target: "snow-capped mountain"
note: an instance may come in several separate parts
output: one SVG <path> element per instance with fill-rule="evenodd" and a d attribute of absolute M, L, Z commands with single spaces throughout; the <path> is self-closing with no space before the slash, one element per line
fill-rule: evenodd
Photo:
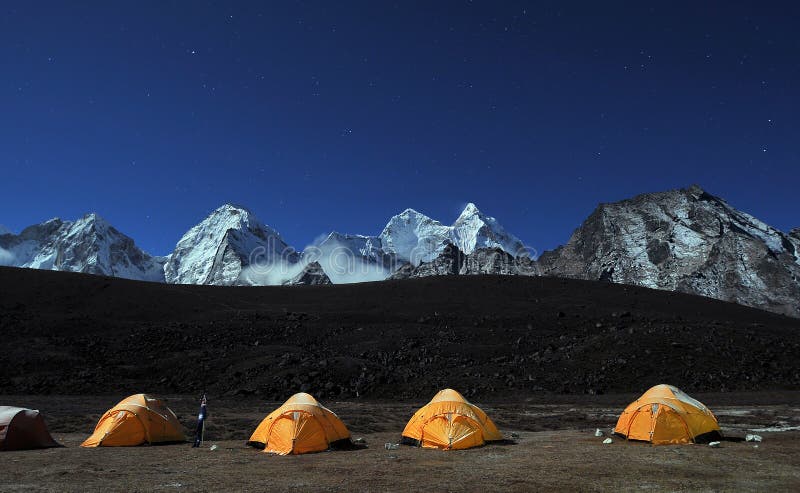
<path fill-rule="evenodd" d="M 400 214 L 392 217 L 379 236 L 384 251 L 395 255 L 399 260 L 418 265 L 422 262 L 430 262 L 443 252 L 448 243 L 456 245 L 462 253 L 469 254 L 479 248 L 499 248 L 515 256 L 525 255 L 524 245 L 519 239 L 505 230 L 495 218 L 483 214 L 473 203 L 469 203 L 451 226 L 447 226 L 412 209 L 407 209 Z"/>
<path fill-rule="evenodd" d="M 138 248 L 132 239 L 117 230 L 97 214 L 88 214 L 75 221 L 63 221 L 57 218 L 26 228 L 18 235 L 8 234 L 0 235 L 0 263 L 12 266 L 87 273 L 150 281 L 164 281 L 163 268 L 164 259 L 150 256 Z"/>
<path fill-rule="evenodd" d="M 686 292 L 793 315 L 800 316 L 800 242 L 795 234 L 788 235 L 733 207 L 697 186 L 686 189 L 647 194 L 612 204 L 601 204 L 574 233 L 566 245 L 542 254 L 537 263 L 543 275 L 596 279 L 661 289 Z"/>
<path fill-rule="evenodd" d="M 450 240 L 451 228 L 427 216 L 412 209 L 407 209 L 399 214 L 392 217 L 388 222 L 379 236 L 383 251 L 395 256 L 401 262 L 409 262 L 416 265 L 424 261 L 429 261 L 436 257 Z"/>
<path fill-rule="evenodd" d="M 317 244 L 304 250 L 304 261 L 319 261 L 323 269 L 335 284 L 350 282 L 373 281 L 385 279 L 406 264 L 414 266 L 435 261 L 451 245 L 456 246 L 458 251 L 469 254 L 479 248 L 497 248 L 516 254 L 522 251 L 522 242 L 507 232 L 495 219 L 480 212 L 474 204 L 470 203 L 450 227 L 413 209 L 407 209 L 391 218 L 378 236 L 352 235 L 333 232 Z"/>
<path fill-rule="evenodd" d="M 321 253 L 328 254 L 335 254 L 335 250 L 339 250 L 351 253 L 368 261 L 378 263 L 382 265 L 390 261 L 390 256 L 383 251 L 381 237 L 358 235 L 342 234 L 335 231 L 331 233 L 315 246 Z M 310 249 L 306 249 L 306 253 L 310 254 Z"/>
<path fill-rule="evenodd" d="M 516 237 L 505 230 L 495 218 L 483 214 L 473 203 L 469 203 L 451 227 L 451 239 L 464 253 L 469 254 L 480 248 L 499 248 L 515 257 L 522 256 L 527 256 L 528 253 L 523 243 Z"/>
<path fill-rule="evenodd" d="M 287 266 L 298 261 L 299 255 L 287 245 L 276 231 L 260 221 L 246 208 L 226 203 L 215 210 L 201 222 L 185 233 L 168 259 L 164 267 L 166 282 L 178 284 L 211 284 L 220 285 L 257 284 L 281 284 L 285 279 Z"/>
<path fill-rule="evenodd" d="M 395 263 L 394 256 L 383 251 L 380 237 L 371 236 L 343 234 L 336 232 L 332 232 L 321 241 L 314 245 L 308 247 L 303 251 L 302 263 L 318 262 L 320 267 L 334 284 L 375 281 L 384 280 L 393 270 Z"/>
<path fill-rule="evenodd" d="M 378 236 L 348 235 L 334 232 L 299 255 L 283 241 L 278 232 L 261 222 L 248 209 L 228 204 L 219 207 L 182 237 L 168 257 L 152 257 L 138 248 L 134 242 L 94 213 L 75 221 L 50 220 L 24 229 L 17 235 L 0 228 L 0 265 L 81 272 L 169 283 L 233 285 L 264 285 L 359 282 L 436 275 L 502 274 L 507 275 L 549 275 L 602 280 L 702 295 L 800 317 L 800 227 L 785 234 L 695 186 L 688 189 L 646 194 L 620 202 L 600 205 L 573 234 L 568 243 L 531 261 L 519 239 L 506 231 L 495 219 L 481 212 L 470 202 L 450 227 L 410 208 L 391 218 Z"/>

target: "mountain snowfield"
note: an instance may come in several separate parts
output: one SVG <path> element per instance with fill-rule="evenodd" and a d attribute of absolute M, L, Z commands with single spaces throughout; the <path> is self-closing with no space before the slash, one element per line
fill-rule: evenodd
<path fill-rule="evenodd" d="M 346 283 L 438 275 L 504 274 L 509 275 L 545 275 L 600 280 L 697 294 L 800 317 L 800 228 L 783 233 L 696 186 L 686 189 L 646 194 L 611 204 L 601 204 L 564 245 L 532 261 L 521 240 L 504 229 L 496 219 L 484 214 L 470 202 L 452 224 L 446 225 L 410 208 L 392 217 L 377 236 L 333 232 L 298 253 L 275 230 L 262 222 L 247 208 L 226 203 L 184 234 L 173 251 L 165 257 L 154 257 L 140 250 L 133 241 L 94 213 L 71 222 L 54 219 L 29 227 L 18 234 L 0 228 L 0 265 L 80 272 L 178 284 L 261 285 Z"/>

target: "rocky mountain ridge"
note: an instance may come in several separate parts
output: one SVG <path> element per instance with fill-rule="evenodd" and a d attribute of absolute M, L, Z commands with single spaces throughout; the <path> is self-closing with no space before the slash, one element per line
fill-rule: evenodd
<path fill-rule="evenodd" d="M 800 227 L 784 233 L 743 212 L 697 186 L 685 189 L 643 194 L 627 200 L 599 205 L 563 246 L 543 254 L 535 261 L 529 258 L 522 242 L 470 202 L 449 227 L 410 208 L 391 218 L 378 236 L 332 233 L 298 254 L 275 230 L 260 221 L 246 208 L 229 204 L 222 205 L 184 235 L 169 256 L 155 258 L 141 251 L 131 240 L 93 213 L 71 223 L 55 219 L 26 228 L 19 235 L 0 230 L 0 265 L 82 272 L 169 283 L 230 285 L 333 284 L 444 275 L 502 274 L 507 275 L 539 275 L 597 280 L 696 294 L 800 317 Z"/>
<path fill-rule="evenodd" d="M 797 237 L 783 233 L 748 214 L 735 209 L 722 199 L 711 195 L 696 185 L 686 189 L 640 195 L 631 199 L 599 206 L 574 233 L 566 244 L 552 251 L 543 253 L 537 262 L 541 275 L 599 280 L 695 294 L 784 313 L 795 317 L 800 316 L 800 242 Z"/>

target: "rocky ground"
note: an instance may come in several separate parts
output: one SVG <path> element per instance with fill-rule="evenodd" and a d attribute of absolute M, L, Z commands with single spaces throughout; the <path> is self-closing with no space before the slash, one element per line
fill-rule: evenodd
<path fill-rule="evenodd" d="M 446 452 L 403 446 L 396 450 L 387 450 L 384 443 L 396 443 L 407 420 L 426 399 L 402 401 L 372 400 L 323 401 L 342 418 L 355 438 L 365 438 L 368 449 L 284 457 L 272 456 L 245 446 L 246 439 L 266 414 L 280 404 L 249 397 L 210 397 L 207 440 L 201 449 L 193 449 L 187 444 L 125 448 L 83 449 L 77 446 L 90 433 L 101 413 L 125 396 L 0 396 L 0 403 L 41 408 L 54 436 L 66 448 L 3 453 L 0 463 L 0 491 L 490 491 L 776 491 L 797 491 L 800 486 L 800 431 L 776 431 L 800 425 L 800 392 L 701 394 L 696 395 L 715 411 L 727 436 L 738 439 L 756 430 L 763 442 L 724 441 L 719 449 L 704 445 L 652 446 L 613 438 L 614 443 L 605 446 L 593 433 L 597 427 L 607 431 L 632 395 L 536 396 L 520 400 L 475 401 L 491 416 L 511 443 L 462 451 Z M 197 409 L 196 396 L 165 396 L 189 432 Z"/>
<path fill-rule="evenodd" d="M 545 278 L 486 276 L 441 277 L 354 285 L 241 288 L 155 284 L 67 273 L 0 267 L 0 326 L 5 346 L 0 355 L 0 394 L 159 393 L 249 395 L 277 401 L 297 391 L 307 391 L 322 399 L 385 398 L 423 398 L 444 387 L 454 387 L 470 398 L 505 398 L 549 393 L 588 394 L 640 392 L 657 383 L 671 383 L 689 392 L 799 389 L 800 320 L 705 298 L 599 282 Z"/>
<path fill-rule="evenodd" d="M 0 462 L 0 491 L 277 490 L 281 491 L 548 490 L 798 491 L 800 483 L 800 393 L 800 320 L 694 296 L 597 282 L 548 278 L 481 276 L 440 277 L 355 285 L 243 288 L 153 284 L 79 274 L 0 268 L 0 330 L 5 341 L 0 356 L 0 404 L 40 408 L 56 438 L 67 448 L 4 453 Z M 698 397 L 716 412 L 726 434 L 739 438 L 755 428 L 766 438 L 762 444 L 727 441 L 718 450 L 703 446 L 654 447 L 620 441 L 605 446 L 593 433 L 597 426 L 608 431 L 625 405 L 651 385 L 671 382 Z M 164 396 L 189 431 L 203 389 L 211 398 L 206 447 L 198 450 L 182 445 L 90 450 L 77 448 L 103 412 L 129 393 L 146 392 Z M 285 458 L 268 456 L 242 445 L 259 421 L 292 393 L 308 390 L 340 415 L 355 437 L 366 438 L 368 449 Z M 453 387 L 484 408 L 514 443 L 451 453 L 410 448 L 385 450 L 385 442 L 396 442 L 407 419 L 439 389 Z"/>

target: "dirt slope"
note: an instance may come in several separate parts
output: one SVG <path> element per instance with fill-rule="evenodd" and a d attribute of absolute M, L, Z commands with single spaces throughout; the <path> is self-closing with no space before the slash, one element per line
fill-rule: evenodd
<path fill-rule="evenodd" d="M 366 397 L 426 397 L 445 386 L 457 388 L 470 397 L 535 395 L 543 392 L 572 393 L 633 392 L 666 381 L 691 392 L 710 391 L 798 389 L 800 384 L 800 320 L 694 296 L 596 282 L 547 278 L 459 276 L 351 285 L 247 288 L 168 285 L 66 273 L 0 267 L 0 327 L 5 341 L 0 356 L 0 394 L 40 394 L 164 392 L 250 395 L 279 401 L 296 390 L 309 391 L 321 399 Z"/>

